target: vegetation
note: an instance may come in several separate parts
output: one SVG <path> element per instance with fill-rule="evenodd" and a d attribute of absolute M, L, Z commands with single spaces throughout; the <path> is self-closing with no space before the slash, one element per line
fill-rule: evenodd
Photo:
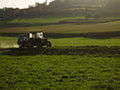
<path fill-rule="evenodd" d="M 27 9 L 10 9 L 6 8 L 4 9 L 0 9 L 0 89 L 7 89 L 28 88 L 48 89 L 67 89 L 74 90 L 72 89 L 79 90 L 119 90 L 120 86 L 120 41 L 120 32 L 119 9 L 119 0 L 89 0 L 90 2 L 89 3 L 85 3 L 86 0 L 70 0 L 56 0 L 47 5 L 46 3 L 42 4 L 36 3 L 36 7 L 31 7 L 31 6 Z M 40 49 L 36 48 L 26 49 L 18 49 L 17 42 L 17 38 L 19 34 L 25 33 L 32 31 L 45 31 L 49 39 L 52 43 L 53 47 L 49 48 L 44 48 Z M 105 16 L 111 16 L 108 18 Z M 92 1 L 94 3 L 90 3 Z"/>
<path fill-rule="evenodd" d="M 17 38 L 13 37 L 1 37 L 0 35 L 0 48 L 12 48 L 17 46 Z"/>
<path fill-rule="evenodd" d="M 8 8 L 0 9 L 0 22 L 1 20 L 3 21 L 7 21 L 19 18 L 39 18 L 43 17 L 41 18 L 52 17 L 82 17 L 80 16 L 85 17 L 92 17 L 96 18 L 103 17 L 118 17 L 120 16 L 119 7 L 120 9 L 119 2 L 120 4 L 119 0 L 75 0 L 77 1 L 71 0 L 55 0 L 48 5 L 45 3 L 42 4 L 36 3 L 36 6 L 34 7 L 30 6 L 29 8 L 25 9 L 18 9 Z"/>
<path fill-rule="evenodd" d="M 36 24 L 32 26 L 30 24 L 29 28 L 28 26 L 24 26 L 23 24 L 23 26 L 11 25 L 11 27 L 6 27 L 8 26 L 1 28 L 0 27 L 0 32 L 2 33 L 7 32 L 12 33 L 16 32 L 14 33 L 19 32 L 19 33 L 22 32 L 37 31 L 41 31 L 41 30 L 46 32 L 49 33 L 87 33 L 102 32 L 115 32 L 120 30 L 119 27 L 120 29 L 120 22 L 118 21 L 114 22 L 102 23 L 95 23 L 97 24 L 91 23 L 93 24 L 89 23 L 85 24 L 87 23 L 82 24 L 84 23 L 80 23 L 70 24 L 71 23 L 66 24 L 48 25 L 43 26 L 37 25 Z"/>
<path fill-rule="evenodd" d="M 119 55 L 120 50 L 119 35 L 119 22 L 109 22 L 109 23 L 87 24 L 66 24 L 58 25 L 42 26 L 21 27 L 1 28 L 0 38 L 0 42 L 1 44 L 5 43 L 3 46 L 12 44 L 14 46 L 8 46 L 11 48 L 6 47 L 5 49 L 1 48 L 0 51 L 0 83 L 0 87 L 4 89 L 28 88 L 35 87 L 35 88 L 44 89 L 78 89 L 85 90 L 92 89 L 90 90 L 103 89 L 103 90 L 110 89 L 119 89 L 120 85 L 119 86 L 120 80 L 119 82 L 120 70 L 120 64 L 119 60 L 120 54 Z M 53 46 L 52 48 L 44 49 L 24 49 L 26 50 L 18 49 L 16 47 L 16 39 L 17 41 L 16 35 L 18 35 L 18 33 L 32 31 L 34 30 L 37 31 L 41 30 L 45 30 L 48 34 L 48 37 L 50 37 L 50 41 L 52 42 Z M 10 33 L 5 33 L 5 32 L 9 32 Z"/>
<path fill-rule="evenodd" d="M 83 38 L 63 38 L 61 39 L 51 39 L 51 43 L 52 42 L 54 46 L 120 46 L 120 42 L 119 41 L 120 39 L 116 38 L 118 39 L 97 39 Z"/>
<path fill-rule="evenodd" d="M 120 42 L 119 41 L 120 39 L 117 38 L 113 39 L 114 38 L 110 39 L 97 39 L 83 38 L 62 38 L 58 39 L 51 39 L 49 40 L 53 43 L 52 44 L 54 47 L 59 46 L 74 46 L 72 47 L 77 46 L 120 46 Z M 0 46 L 2 48 L 7 48 L 18 47 L 17 43 L 15 42 L 17 42 L 16 38 L 8 39 L 7 40 L 5 36 L 4 38 L 0 38 L 1 39 L 0 42 L 1 43 Z"/>
<path fill-rule="evenodd" d="M 23 19 L 15 19 L 9 22 L 10 23 L 54 23 L 59 22 L 64 20 L 75 19 L 84 19 L 86 17 L 54 17 L 56 18 L 52 17 L 48 17 L 50 18 L 37 18 Z"/>
<path fill-rule="evenodd" d="M 119 89 L 120 85 L 119 87 L 119 74 L 120 76 L 119 69 L 120 64 L 119 60 L 120 58 L 114 57 L 108 58 L 110 57 L 103 57 L 83 56 L 76 56 L 56 55 L 46 55 L 26 56 L 13 56 L 3 55 L 5 56 L 0 56 L 0 78 L 0 87 L 9 89 L 22 88 L 33 88 L 31 87 L 42 89 L 50 89 L 48 88 L 55 89 L 82 89 L 80 90 L 86 89 L 84 90 L 90 89 L 94 90 L 99 89 Z"/>

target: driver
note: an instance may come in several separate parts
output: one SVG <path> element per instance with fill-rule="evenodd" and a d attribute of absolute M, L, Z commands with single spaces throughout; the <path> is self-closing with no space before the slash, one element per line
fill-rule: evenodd
<path fill-rule="evenodd" d="M 43 32 L 39 32 L 36 34 L 37 38 L 43 39 L 44 37 L 44 33 Z"/>

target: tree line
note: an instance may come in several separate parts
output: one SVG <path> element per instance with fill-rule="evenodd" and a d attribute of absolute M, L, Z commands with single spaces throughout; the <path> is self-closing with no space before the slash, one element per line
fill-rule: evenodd
<path fill-rule="evenodd" d="M 120 0 L 53 0 L 55 1 L 51 2 L 48 6 L 47 3 L 36 3 L 36 5 L 34 6 L 28 6 L 30 7 L 25 9 L 11 8 L 6 8 L 0 9 L 0 20 L 9 20 L 17 18 L 36 18 L 53 17 L 66 17 L 71 16 L 69 17 L 77 16 L 94 17 L 101 17 L 114 16 L 118 16 L 116 17 L 120 16 Z"/>

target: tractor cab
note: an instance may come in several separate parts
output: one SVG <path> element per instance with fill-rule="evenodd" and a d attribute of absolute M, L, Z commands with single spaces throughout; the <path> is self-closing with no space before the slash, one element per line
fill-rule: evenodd
<path fill-rule="evenodd" d="M 43 32 L 29 32 L 28 35 L 29 38 L 37 38 L 44 39 L 45 37 L 45 33 Z"/>

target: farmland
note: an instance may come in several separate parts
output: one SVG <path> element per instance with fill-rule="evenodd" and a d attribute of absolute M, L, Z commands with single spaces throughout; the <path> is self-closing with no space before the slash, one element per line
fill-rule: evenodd
<path fill-rule="evenodd" d="M 4 89 L 12 88 L 31 88 L 33 87 L 41 89 L 67 89 L 74 90 L 72 89 L 79 90 L 119 90 L 120 86 L 120 50 L 120 21 L 113 21 L 115 22 L 99 23 L 86 23 L 88 24 L 74 23 L 60 24 L 40 26 L 31 26 L 27 27 L 23 26 L 17 27 L 1 27 L 0 30 L 0 48 L 1 46 L 0 53 L 0 87 Z M 17 34 L 32 31 L 41 31 L 41 30 L 46 32 L 48 36 L 50 41 L 52 42 L 53 46 L 52 48 L 34 49 L 17 49 L 16 44 L 17 38 Z M 13 22 L 17 22 L 19 21 L 15 21 Z"/>

